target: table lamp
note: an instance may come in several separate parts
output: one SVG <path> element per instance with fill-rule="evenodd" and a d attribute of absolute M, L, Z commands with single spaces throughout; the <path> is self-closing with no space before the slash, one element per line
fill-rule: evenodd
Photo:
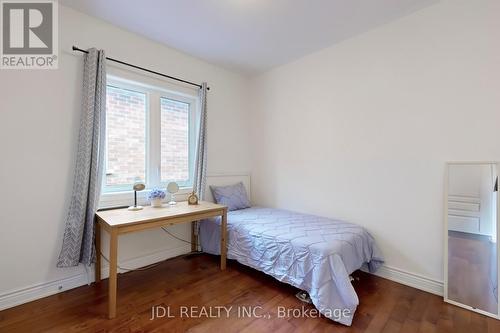
<path fill-rule="evenodd" d="M 142 210 L 143 208 L 142 206 L 138 206 L 137 203 L 137 191 L 141 191 L 145 189 L 145 184 L 141 182 L 137 182 L 133 185 L 134 195 L 134 205 L 127 208 L 129 209 L 127 210 L 134 211 Z"/>

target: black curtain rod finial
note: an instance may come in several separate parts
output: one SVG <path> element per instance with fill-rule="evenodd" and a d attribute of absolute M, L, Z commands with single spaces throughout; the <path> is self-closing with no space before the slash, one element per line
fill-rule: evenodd
<path fill-rule="evenodd" d="M 127 66 L 160 76 L 170 79 L 174 80 L 191 85 L 199 87 L 201 90 L 202 86 L 202 85 L 175 77 L 168 75 L 155 71 L 142 67 L 131 64 L 120 60 L 109 57 L 106 57 L 107 60 L 121 64 Z M 72 48 L 73 51 L 77 51 L 85 53 L 88 53 L 88 51 L 81 49 L 76 46 L 73 45 Z M 210 90 L 210 87 L 207 87 L 207 90 Z"/>

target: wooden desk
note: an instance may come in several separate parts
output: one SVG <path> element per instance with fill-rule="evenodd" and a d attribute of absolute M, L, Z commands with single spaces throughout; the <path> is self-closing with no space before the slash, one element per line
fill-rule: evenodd
<path fill-rule="evenodd" d="M 110 234 L 109 265 L 109 292 L 108 315 L 110 319 L 116 316 L 117 271 L 118 235 L 182 223 L 191 222 L 218 216 L 222 216 L 221 229 L 221 259 L 220 266 L 223 271 L 226 267 L 226 243 L 227 221 L 227 207 L 209 202 L 201 202 L 197 205 L 188 205 L 187 202 L 180 202 L 173 206 L 165 206 L 161 208 L 144 207 L 144 209 L 139 211 L 130 211 L 126 209 L 121 209 L 102 211 L 96 212 L 96 252 L 95 281 L 99 282 L 101 278 L 101 227 Z"/>

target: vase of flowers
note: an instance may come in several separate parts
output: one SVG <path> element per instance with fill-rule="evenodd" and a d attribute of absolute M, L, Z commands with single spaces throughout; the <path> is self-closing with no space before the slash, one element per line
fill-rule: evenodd
<path fill-rule="evenodd" d="M 164 191 L 160 189 L 154 189 L 149 193 L 148 198 L 150 202 L 152 207 L 159 208 L 157 207 L 162 207 L 162 201 L 165 197 L 166 195 L 165 191 Z"/>

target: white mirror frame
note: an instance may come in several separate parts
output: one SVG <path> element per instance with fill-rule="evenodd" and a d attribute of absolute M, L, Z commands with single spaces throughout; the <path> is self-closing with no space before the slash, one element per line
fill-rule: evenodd
<path fill-rule="evenodd" d="M 455 162 L 447 162 L 445 170 L 444 210 L 443 214 L 445 223 L 444 224 L 444 286 L 443 295 L 444 301 L 453 305 L 479 313 L 500 320 L 500 302 L 497 300 L 497 314 L 495 314 L 464 304 L 454 301 L 448 298 L 448 203 L 449 181 L 449 166 L 454 165 L 495 164 L 500 168 L 500 163 L 497 161 L 459 161 Z M 499 272 L 500 268 L 500 237 L 500 229 L 499 220 L 500 213 L 497 209 L 497 281 L 497 286 L 500 286 L 500 276 Z M 497 206 L 500 210 L 500 195 L 497 195 Z M 499 292 L 497 288 L 497 298 Z"/>

